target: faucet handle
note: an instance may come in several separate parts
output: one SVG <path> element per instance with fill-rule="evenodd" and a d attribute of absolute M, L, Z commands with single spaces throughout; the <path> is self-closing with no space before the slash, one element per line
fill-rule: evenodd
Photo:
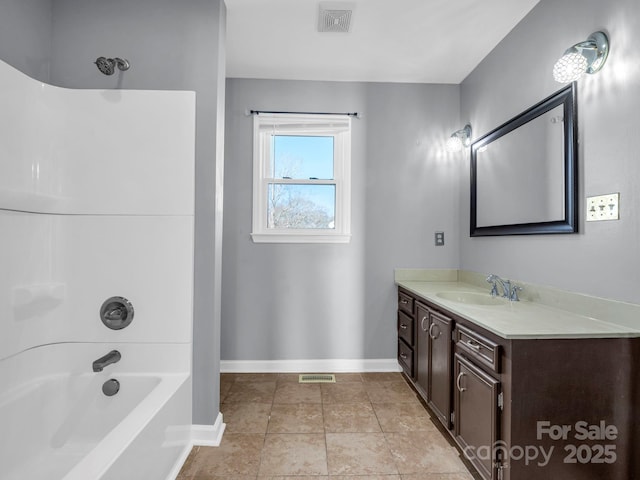
<path fill-rule="evenodd" d="M 516 285 L 512 285 L 514 286 L 512 287 L 509 299 L 511 301 L 519 301 L 518 295 L 518 291 L 522 291 L 524 289 L 521 287 Z"/>
<path fill-rule="evenodd" d="M 494 297 L 498 296 L 497 286 L 495 282 L 495 280 L 492 284 L 490 292 L 490 294 L 493 298 Z"/>

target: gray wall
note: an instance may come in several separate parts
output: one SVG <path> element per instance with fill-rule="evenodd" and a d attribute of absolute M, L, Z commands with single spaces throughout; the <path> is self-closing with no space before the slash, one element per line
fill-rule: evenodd
<path fill-rule="evenodd" d="M 23 0 L 4 0 L 0 5 L 0 56 L 27 74 L 60 86 L 76 88 L 110 88 L 196 90 L 196 167 L 195 262 L 193 400 L 193 419 L 195 424 L 213 424 L 219 411 L 219 354 L 223 153 L 224 140 L 225 36 L 226 12 L 223 0 L 186 0 L 179 2 L 167 0 L 56 0 L 51 8 L 51 1 Z M 129 59 L 132 65 L 130 71 L 108 77 L 101 74 L 93 63 L 98 56 L 119 56 Z M 111 139 L 105 131 L 105 143 L 100 148 L 113 148 L 117 156 L 117 139 Z"/>
<path fill-rule="evenodd" d="M 33 78 L 46 83 L 49 79 L 49 71 L 51 55 L 52 23 L 52 0 L 1 0 L 0 5 L 0 59 Z"/>
<path fill-rule="evenodd" d="M 444 141 L 459 125 L 459 87 L 449 85 L 347 83 L 227 79 L 224 240 L 221 357 L 225 360 L 348 359 L 393 359 L 396 355 L 395 294 L 393 271 L 395 267 L 457 268 L 459 247 L 458 200 L 458 172 L 461 155 L 444 153 Z M 345 112 L 359 111 L 363 117 L 352 122 L 352 241 L 347 245 L 293 244 L 254 244 L 250 238 L 252 198 L 252 117 L 245 115 L 245 109 Z M 434 247 L 433 238 L 435 230 L 445 230 L 447 244 L 443 247 Z"/>
<path fill-rule="evenodd" d="M 551 71 L 555 62 L 568 47 L 587 38 L 595 30 L 606 30 L 611 40 L 611 53 L 603 70 L 578 82 L 578 105 L 580 144 L 580 235 L 567 235 L 470 238 L 468 234 L 469 208 L 468 159 L 461 173 L 461 260 L 461 268 L 485 273 L 492 272 L 507 277 L 625 301 L 640 302 L 640 191 L 638 187 L 640 172 L 636 141 L 640 127 L 640 51 L 633 46 L 633 39 L 640 29 L 640 11 L 637 0 L 614 0 L 607 2 L 588 0 L 542 0 L 532 11 L 461 84 L 461 120 L 471 122 L 477 138 L 562 87 L 552 79 Z M 585 197 L 620 191 L 620 221 L 585 223 Z"/>

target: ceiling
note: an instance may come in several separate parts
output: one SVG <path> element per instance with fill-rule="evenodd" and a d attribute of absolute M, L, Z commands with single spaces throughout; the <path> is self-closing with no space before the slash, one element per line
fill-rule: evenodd
<path fill-rule="evenodd" d="M 225 0 L 227 7 L 227 77 L 311 80 L 437 83 L 459 84 L 540 0 L 348 0 L 344 2 L 322 2 L 318 0 Z M 335 8 L 353 10 L 349 33 L 318 33 L 318 15 L 320 2 Z"/>

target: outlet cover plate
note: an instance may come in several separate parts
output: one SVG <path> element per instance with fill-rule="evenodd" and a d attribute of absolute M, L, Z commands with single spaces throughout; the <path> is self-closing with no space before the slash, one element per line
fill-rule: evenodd
<path fill-rule="evenodd" d="M 435 242 L 435 246 L 444 246 L 445 242 L 444 237 L 444 232 L 442 232 L 436 231 L 434 237 Z"/>
<path fill-rule="evenodd" d="M 613 193 L 597 196 L 587 197 L 586 214 L 586 221 L 594 221 L 617 220 L 619 219 L 619 193 Z"/>

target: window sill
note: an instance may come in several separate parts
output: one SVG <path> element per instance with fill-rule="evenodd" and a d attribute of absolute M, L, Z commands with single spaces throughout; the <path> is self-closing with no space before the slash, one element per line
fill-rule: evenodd
<path fill-rule="evenodd" d="M 338 234 L 308 233 L 302 234 L 280 233 L 251 233 L 251 237 L 254 243 L 308 243 L 329 244 L 350 243 L 351 235 L 349 234 Z"/>

